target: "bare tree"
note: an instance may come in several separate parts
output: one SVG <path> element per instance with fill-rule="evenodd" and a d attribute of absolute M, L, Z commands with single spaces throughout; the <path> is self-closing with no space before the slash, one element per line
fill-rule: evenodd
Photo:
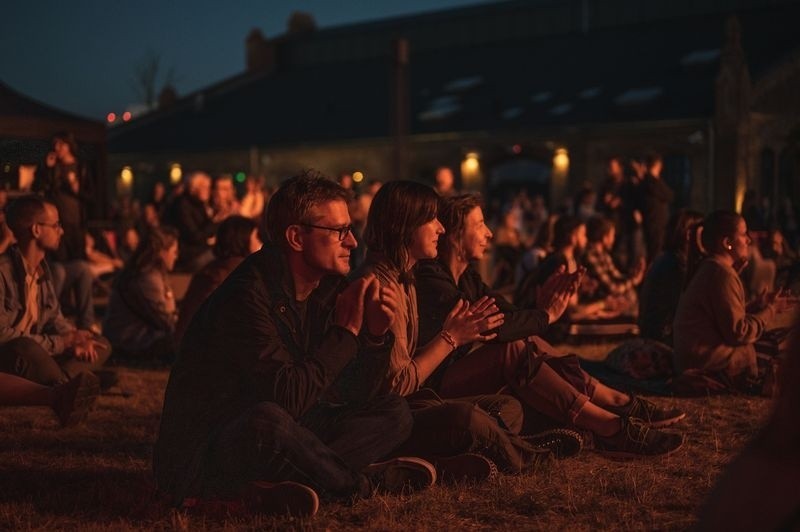
<path fill-rule="evenodd" d="M 152 50 L 148 49 L 144 56 L 135 67 L 132 81 L 132 85 L 138 96 L 145 105 L 149 108 L 154 108 L 158 102 L 157 101 L 158 95 L 165 87 L 174 85 L 175 77 L 175 70 L 172 66 L 163 74 L 163 79 L 159 80 L 161 72 L 161 56 Z"/>

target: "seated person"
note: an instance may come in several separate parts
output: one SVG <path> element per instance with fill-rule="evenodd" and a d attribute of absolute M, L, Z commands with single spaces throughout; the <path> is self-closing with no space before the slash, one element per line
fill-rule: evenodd
<path fill-rule="evenodd" d="M 110 346 L 107 340 L 87 330 L 78 329 L 62 315 L 45 256 L 46 252 L 56 249 L 63 233 L 56 207 L 37 196 L 23 196 L 11 203 L 7 210 L 7 221 L 17 241 L 0 259 L 0 275 L 5 292 L 0 310 L 0 371 L 13 374 L 37 383 L 50 386 L 63 383 L 83 372 L 99 369 L 110 356 Z"/>
<path fill-rule="evenodd" d="M 539 309 L 521 309 L 495 296 L 472 265 L 482 257 L 493 234 L 485 225 L 479 199 L 473 195 L 461 195 L 442 200 L 439 217 L 446 231 L 439 239 L 439 259 L 421 261 L 416 272 L 420 314 L 420 337 L 423 342 L 434 339 L 441 329 L 449 330 L 445 318 L 454 301 L 464 300 L 473 303 L 492 296 L 504 318 L 493 332 L 496 337 L 461 343 L 441 366 L 445 369 L 428 381 L 444 397 L 501 392 L 511 393 L 527 407 L 526 416 L 532 410 L 564 425 L 590 431 L 594 435 L 595 449 L 611 456 L 627 456 L 665 454 L 675 451 L 683 443 L 680 435 L 659 431 L 652 427 L 665 427 L 685 417 L 682 412 L 661 408 L 640 398 L 631 396 L 604 385 L 581 370 L 577 357 L 558 354 L 554 348 L 537 336 L 560 317 L 576 289 L 577 275 L 559 271 L 543 286 Z"/>
<path fill-rule="evenodd" d="M 175 227 L 178 231 L 181 253 L 179 260 L 179 266 L 182 271 L 194 272 L 199 270 L 213 259 L 211 248 L 217 225 L 224 217 L 216 218 L 210 202 L 211 194 L 211 178 L 205 172 L 194 172 L 187 179 L 187 188 L 185 192 L 175 197 L 165 214 L 165 222 Z M 149 224 L 148 230 L 154 226 Z"/>
<path fill-rule="evenodd" d="M 585 269 L 580 264 L 580 258 L 587 245 L 586 225 L 576 218 L 565 215 L 559 218 L 554 227 L 553 252 L 524 280 L 515 296 L 514 303 L 521 308 L 535 308 L 540 289 L 550 277 L 559 270 L 572 274 L 581 272 L 581 281 L 578 290 L 571 297 L 566 310 L 556 324 L 548 328 L 545 337 L 551 341 L 558 342 L 564 339 L 571 323 L 616 319 L 620 314 L 619 303 L 615 297 L 596 298 L 597 284 L 583 276 Z"/>
<path fill-rule="evenodd" d="M 178 256 L 178 234 L 173 228 L 161 227 L 150 231 L 115 280 L 102 328 L 116 350 L 115 356 L 142 361 L 170 361 L 174 356 L 175 349 L 173 335 L 177 318 L 177 308 L 167 274 L 173 269 Z"/>
<path fill-rule="evenodd" d="M 50 406 L 57 417 L 62 427 L 73 426 L 84 422 L 100 391 L 99 379 L 89 372 L 82 372 L 64 382 L 51 386 L 46 386 L 12 374 L 0 372 L 0 406 Z"/>
<path fill-rule="evenodd" d="M 663 253 L 656 258 L 645 275 L 640 292 L 638 322 L 641 337 L 672 345 L 672 329 L 674 316 L 682 290 L 686 282 L 687 263 L 690 242 L 695 235 L 696 227 L 702 220 L 702 216 L 699 212 L 682 209 L 672 215 L 668 222 Z"/>
<path fill-rule="evenodd" d="M 615 226 L 610 220 L 601 216 L 595 216 L 588 221 L 587 226 L 588 247 L 583 259 L 583 263 L 587 270 L 587 275 L 596 283 L 595 298 L 604 298 L 611 297 L 617 300 L 621 312 L 626 315 L 635 315 L 637 311 L 637 298 L 636 287 L 641 283 L 645 270 L 645 260 L 641 258 L 632 275 L 623 274 L 616 266 L 611 254 L 615 241 Z"/>
<path fill-rule="evenodd" d="M 112 274 L 123 267 L 124 263 L 121 259 L 104 252 L 97 248 L 95 238 L 89 231 L 85 235 L 86 246 L 85 250 L 90 269 L 95 279 Z"/>
<path fill-rule="evenodd" d="M 383 357 L 393 343 L 387 332 L 392 320 L 391 303 L 377 293 L 375 280 L 358 281 L 346 287 L 350 253 L 356 244 L 350 229 L 346 190 L 324 177 L 307 174 L 290 178 L 281 185 L 267 209 L 270 243 L 244 260 L 205 301 L 188 328 L 169 379 L 159 433 L 154 452 L 154 470 L 158 487 L 178 506 L 188 506 L 189 499 L 244 498 L 252 509 L 312 516 L 318 507 L 318 497 L 343 500 L 371 496 L 376 487 L 391 491 L 431 485 L 436 477 L 431 465 L 421 460 L 407 458 L 377 463 L 408 438 L 413 422 L 406 402 L 396 395 L 378 395 L 370 403 L 346 401 L 332 396 L 331 389 L 345 366 L 360 350 L 365 357 Z"/>
<path fill-rule="evenodd" d="M 444 332 L 436 335 L 425 344 L 418 344 L 419 319 L 416 289 L 411 271 L 419 260 L 436 257 L 438 237 L 444 231 L 437 218 L 438 196 L 430 186 L 408 181 L 395 181 L 384 184 L 374 197 L 365 229 L 365 240 L 369 249 L 361 275 L 374 274 L 381 284 L 381 293 L 387 293 L 397 302 L 393 326 L 394 344 L 387 358 L 361 360 L 368 378 L 360 378 L 350 389 L 360 384 L 374 386 L 364 391 L 367 396 L 380 392 L 396 393 L 408 399 L 415 421 L 411 436 L 402 449 L 440 463 L 443 459 L 455 456 L 490 459 L 502 471 L 517 473 L 534 465 L 543 454 L 518 436 L 522 423 L 521 406 L 510 396 L 474 394 L 443 400 L 430 390 L 420 390 L 424 383 L 456 346 L 482 339 L 492 339 L 495 334 L 482 334 L 502 323 L 502 315 L 486 316 L 498 310 L 490 298 L 471 305 L 458 300 L 450 309 L 441 328 Z M 488 477 L 474 476 L 473 480 L 482 480 Z"/>
<path fill-rule="evenodd" d="M 262 243 L 258 236 L 257 226 L 254 220 L 233 214 L 219 225 L 213 250 L 216 259 L 193 275 L 188 288 L 179 306 L 179 318 L 174 332 L 175 344 L 179 344 L 190 322 L 197 310 L 205 300 L 244 259 L 244 258 L 262 247 Z"/>
<path fill-rule="evenodd" d="M 734 212 L 716 211 L 705 218 L 702 224 L 701 237 L 691 256 L 687 285 L 679 300 L 673 327 L 675 367 L 676 372 L 699 371 L 713 379 L 729 390 L 761 393 L 770 367 L 768 359 L 757 359 L 755 343 L 764 333 L 775 314 L 790 309 L 792 303 L 779 291 L 765 294 L 748 308 L 745 303 L 745 291 L 738 272 L 747 264 L 750 241 L 745 220 Z"/>

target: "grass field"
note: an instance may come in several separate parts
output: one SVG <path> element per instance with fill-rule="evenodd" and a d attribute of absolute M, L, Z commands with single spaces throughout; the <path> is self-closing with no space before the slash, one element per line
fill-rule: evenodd
<path fill-rule="evenodd" d="M 157 429 L 168 371 L 121 369 L 120 386 L 100 398 L 86 426 L 59 430 L 54 416 L 45 408 L 0 408 L 0 530 L 38 530 L 71 529 L 94 530 L 161 529 L 201 530 L 216 529 L 271 529 L 348 530 L 363 528 L 382 530 L 682 530 L 693 524 L 695 512 L 709 492 L 722 468 L 755 432 L 769 411 L 769 400 L 750 397 L 719 397 L 657 400 L 683 408 L 689 415 L 677 428 L 686 432 L 687 442 L 682 449 L 668 458 L 615 462 L 586 451 L 569 460 L 549 463 L 530 475 L 501 477 L 497 483 L 478 485 L 437 486 L 428 491 L 405 497 L 378 496 L 352 505 L 324 504 L 315 519 L 305 520 L 259 516 L 229 516 L 216 520 L 174 512 L 155 497 L 150 474 L 151 452 Z M 585 347 L 583 355 L 594 359 L 609 346 Z"/>

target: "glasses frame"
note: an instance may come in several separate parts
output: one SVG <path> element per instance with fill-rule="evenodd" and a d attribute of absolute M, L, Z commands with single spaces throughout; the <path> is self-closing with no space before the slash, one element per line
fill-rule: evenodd
<path fill-rule="evenodd" d="M 345 240 L 349 234 L 353 234 L 353 226 L 350 224 L 340 227 L 330 227 L 313 224 L 305 223 L 300 223 L 297 225 L 313 228 L 321 229 L 338 233 L 338 239 L 340 242 Z"/>
<path fill-rule="evenodd" d="M 37 221 L 33 223 L 39 225 L 40 225 L 48 227 L 55 229 L 63 228 L 63 226 L 60 220 L 59 221 L 52 223 L 41 222 Z"/>

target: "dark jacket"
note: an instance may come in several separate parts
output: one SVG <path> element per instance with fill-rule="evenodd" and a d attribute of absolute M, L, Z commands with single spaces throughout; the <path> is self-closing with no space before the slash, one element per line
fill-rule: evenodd
<path fill-rule="evenodd" d="M 273 246 L 266 246 L 242 262 L 198 310 L 184 337 L 167 386 L 159 436 L 154 453 L 154 469 L 159 489 L 172 495 L 176 504 L 195 492 L 204 472 L 208 445 L 224 426 L 252 406 L 264 401 L 277 403 L 296 419 L 320 401 L 345 365 L 355 356 L 359 346 L 357 338 L 346 329 L 331 324 L 331 319 L 337 294 L 345 284 L 344 278 L 331 276 L 324 279 L 307 300 L 307 318 L 302 322 L 296 310 L 293 282 L 283 253 Z"/>
<path fill-rule="evenodd" d="M 176 199 L 170 208 L 168 220 L 179 232 L 180 250 L 180 261 L 182 265 L 186 265 L 205 251 L 210 250 L 207 240 L 215 235 L 217 227 L 206 211 L 205 205 L 199 200 L 188 194 L 184 194 Z"/>
<path fill-rule="evenodd" d="M 470 264 L 461 276 L 457 286 L 449 269 L 438 260 L 425 260 L 419 262 L 415 272 L 419 317 L 419 345 L 424 345 L 434 338 L 442 329 L 444 321 L 458 299 L 465 299 L 471 303 L 484 296 L 495 297 L 495 303 L 504 315 L 504 322 L 496 331 L 498 335 L 493 342 L 509 342 L 519 340 L 534 335 L 541 335 L 547 330 L 549 318 L 545 311 L 536 309 L 521 309 L 510 303 L 501 295 L 494 292 L 484 283 L 480 275 Z M 471 346 L 467 345 L 458 349 L 440 368 L 444 368 L 468 352 Z M 432 377 L 434 381 L 441 372 L 437 368 L 437 373 Z"/>
<path fill-rule="evenodd" d="M 236 256 L 223 259 L 216 259 L 207 265 L 200 271 L 193 275 L 187 290 L 181 302 L 178 320 L 174 334 L 176 343 L 180 342 L 193 317 L 202 304 L 208 297 L 245 258 L 240 256 Z"/>

